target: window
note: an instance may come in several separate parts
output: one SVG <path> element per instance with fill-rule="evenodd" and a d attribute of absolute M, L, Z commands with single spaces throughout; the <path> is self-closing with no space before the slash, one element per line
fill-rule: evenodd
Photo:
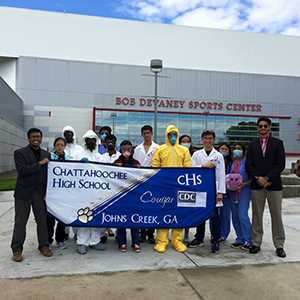
<path fill-rule="evenodd" d="M 158 143 L 165 143 L 165 130 L 168 125 L 173 124 L 179 128 L 180 134 L 189 134 L 192 138 L 193 144 L 200 146 L 200 137 L 203 130 L 207 129 L 214 130 L 216 134 L 216 142 L 225 141 L 231 143 L 247 143 L 257 136 L 257 128 L 256 124 L 257 118 L 247 117 L 216 116 L 212 115 L 179 114 L 162 113 L 158 113 Z M 125 139 L 129 139 L 135 144 L 141 143 L 142 138 L 140 132 L 141 127 L 147 124 L 153 127 L 154 119 L 153 112 L 133 112 L 111 111 L 104 111 L 100 109 L 96 111 L 95 126 L 96 130 L 105 125 L 110 126 L 118 139 L 118 143 Z M 278 119 L 273 119 L 272 130 L 273 136 L 278 137 L 280 132 L 280 124 Z"/>

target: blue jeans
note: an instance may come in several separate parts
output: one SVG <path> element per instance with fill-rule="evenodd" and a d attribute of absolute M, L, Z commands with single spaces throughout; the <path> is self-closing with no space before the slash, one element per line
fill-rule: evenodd
<path fill-rule="evenodd" d="M 126 229 L 121 228 L 123 229 L 117 229 L 117 239 L 119 246 L 124 245 L 122 244 L 127 244 Z M 131 242 L 133 246 L 134 244 L 139 245 L 139 229 L 131 229 Z"/>
<path fill-rule="evenodd" d="M 250 219 L 248 213 L 250 202 L 250 188 L 246 187 L 242 189 L 239 195 L 239 200 L 236 204 L 235 202 L 237 194 L 234 192 L 229 192 L 229 196 L 231 201 L 231 209 L 233 226 L 235 230 L 236 234 L 236 242 L 240 243 L 244 243 L 251 244 L 251 224 Z"/>
<path fill-rule="evenodd" d="M 223 207 L 220 208 L 220 225 L 221 237 L 222 237 L 226 240 L 231 230 L 231 200 L 226 193 L 223 196 Z"/>

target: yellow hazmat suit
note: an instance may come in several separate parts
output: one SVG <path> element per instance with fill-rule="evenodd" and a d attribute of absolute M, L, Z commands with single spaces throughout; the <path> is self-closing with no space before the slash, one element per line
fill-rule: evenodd
<path fill-rule="evenodd" d="M 154 167 L 191 167 L 192 163 L 191 158 L 189 151 L 186 147 L 179 145 L 179 131 L 175 125 L 169 125 L 166 130 L 166 143 L 158 147 L 153 156 L 151 165 Z M 157 252 L 162 253 L 166 251 L 168 243 L 169 229 L 157 229 L 156 242 L 154 248 Z M 179 252 L 185 252 L 187 249 L 182 241 L 183 237 L 183 229 L 172 229 L 172 244 L 175 250 Z M 171 132 L 175 132 L 177 135 L 177 140 L 175 144 L 176 145 L 172 145 L 169 140 L 168 136 Z"/>

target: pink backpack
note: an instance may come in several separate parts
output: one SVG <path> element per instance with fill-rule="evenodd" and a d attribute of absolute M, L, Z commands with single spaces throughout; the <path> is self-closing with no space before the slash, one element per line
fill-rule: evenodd
<path fill-rule="evenodd" d="M 226 175 L 226 188 L 230 191 L 238 191 L 239 186 L 243 181 L 242 175 L 234 173 L 229 173 L 231 174 Z"/>

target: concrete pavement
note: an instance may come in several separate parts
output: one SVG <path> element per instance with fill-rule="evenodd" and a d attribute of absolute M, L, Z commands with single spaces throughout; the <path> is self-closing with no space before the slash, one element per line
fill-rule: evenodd
<path fill-rule="evenodd" d="M 27 239 L 24 249 L 25 261 L 21 263 L 14 263 L 11 259 L 10 243 L 12 232 L 14 213 L 12 192 L 1 192 L 0 199 L 0 300 L 20 299 L 24 300 L 39 299 L 49 300 L 82 299 L 134 300 L 139 299 L 150 300 L 154 299 L 173 300 L 185 299 L 192 300 L 196 299 L 205 300 L 250 300 L 254 299 L 265 300 L 300 300 L 300 198 L 285 199 L 283 203 L 283 214 L 287 240 L 286 244 L 287 258 L 281 259 L 275 256 L 271 238 L 270 217 L 267 209 L 265 217 L 265 234 L 261 253 L 254 255 L 230 248 L 230 244 L 234 239 L 233 231 L 228 241 L 223 244 L 221 252 L 216 255 L 209 253 L 209 235 L 207 233 L 206 246 L 202 248 L 190 249 L 186 254 L 179 254 L 170 248 L 166 254 L 157 254 L 152 249 L 152 245 L 142 244 L 142 253 L 138 254 L 132 252 L 120 253 L 113 239 L 109 239 L 106 251 L 98 252 L 91 249 L 87 255 L 82 256 L 78 255 L 73 241 L 68 241 L 68 249 L 57 251 L 54 246 L 54 256 L 50 258 L 41 257 L 37 249 L 35 223 L 31 215 L 27 229 Z"/>
<path fill-rule="evenodd" d="M 107 250 L 100 252 L 91 249 L 88 254 L 83 256 L 77 255 L 73 241 L 68 241 L 68 248 L 64 250 L 56 250 L 54 246 L 54 256 L 50 258 L 45 258 L 38 254 L 37 246 L 35 224 L 32 215 L 28 224 L 27 231 L 27 239 L 24 248 L 25 262 L 17 264 L 11 261 L 11 256 L 10 243 L 12 231 L 14 214 L 12 192 L 2 192 L 0 198 L 0 278 L 27 278 L 51 275 L 63 275 L 90 274 L 123 271 L 142 270 L 157 270 L 173 268 L 180 269 L 193 269 L 199 267 L 220 267 L 238 265 L 265 264 L 273 264 L 291 262 L 300 262 L 300 198 L 291 198 L 284 201 L 283 206 L 284 222 L 287 236 L 286 249 L 288 255 L 286 259 L 281 259 L 275 256 L 271 238 L 270 221 L 270 216 L 266 209 L 265 222 L 265 229 L 264 242 L 262 246 L 262 252 L 257 255 L 249 255 L 248 253 L 236 250 L 230 248 L 230 243 L 233 242 L 234 236 L 233 230 L 229 240 L 223 244 L 222 249 L 218 255 L 209 253 L 209 241 L 207 237 L 206 241 L 206 247 L 202 248 L 191 249 L 185 254 L 180 254 L 176 252 L 170 247 L 166 254 L 158 254 L 152 250 L 152 245 L 142 244 L 142 253 L 137 254 L 129 250 L 128 253 L 120 253 L 113 239 L 108 240 Z M 190 236 L 192 239 L 192 231 Z"/>

